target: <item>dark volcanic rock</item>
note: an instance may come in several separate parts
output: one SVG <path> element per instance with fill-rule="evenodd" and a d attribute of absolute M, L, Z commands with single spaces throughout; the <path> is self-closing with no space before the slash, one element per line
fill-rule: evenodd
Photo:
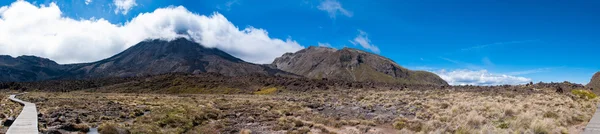
<path fill-rule="evenodd" d="M 390 59 L 374 54 L 354 49 L 346 48 L 339 50 L 323 47 L 309 47 L 309 48 L 301 50 L 295 53 L 287 53 L 276 59 L 271 65 L 279 69 L 307 77 L 319 79 L 325 78 L 330 79 L 338 79 L 352 81 L 368 81 L 394 83 L 419 84 L 448 85 L 447 82 L 442 79 L 438 76 L 432 73 L 423 71 L 412 71 L 402 67 Z"/>
<path fill-rule="evenodd" d="M 2 124 L 4 126 L 11 126 L 12 124 L 15 120 L 15 118 L 14 117 L 10 117 L 10 118 L 5 119 Z"/>

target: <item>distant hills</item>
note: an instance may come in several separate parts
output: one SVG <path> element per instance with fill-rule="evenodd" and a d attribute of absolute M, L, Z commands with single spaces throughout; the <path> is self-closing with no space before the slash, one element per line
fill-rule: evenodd
<path fill-rule="evenodd" d="M 14 58 L 10 56 L 0 55 L 0 81 L 34 81 L 45 80 L 54 78 L 58 76 L 64 75 L 66 67 L 62 65 L 60 65 L 53 61 L 48 59 L 31 56 L 21 56 Z"/>
<path fill-rule="evenodd" d="M 285 71 L 311 78 L 315 78 L 319 79 L 323 78 L 332 79 L 338 79 L 350 81 L 368 81 L 392 83 L 413 84 L 449 85 L 445 81 L 435 74 L 423 71 L 412 71 L 402 67 L 393 61 L 387 58 L 381 56 L 356 49 L 346 48 L 339 50 L 323 47 L 309 47 L 309 48 L 301 50 L 295 53 L 287 53 L 280 57 L 275 59 L 272 66 Z"/>
<path fill-rule="evenodd" d="M 186 73 L 190 74 L 215 73 L 227 76 L 248 76 L 254 74 L 265 76 L 279 76 L 293 78 L 305 77 L 319 79 L 323 78 L 350 81 L 413 84 L 448 85 L 445 81 L 433 73 L 422 71 L 412 71 L 398 65 L 394 62 L 384 57 L 359 50 L 346 48 L 341 50 L 321 47 L 312 47 L 293 53 L 288 53 L 278 58 L 271 65 L 262 65 L 246 62 L 216 48 L 207 48 L 195 42 L 182 38 L 170 41 L 158 40 L 145 40 L 112 57 L 91 63 L 68 64 L 62 65 L 48 59 L 32 56 L 22 56 L 14 58 L 10 56 L 0 56 L 0 82 L 13 82 L 71 79 L 83 79 L 117 77 L 148 76 L 169 73 Z"/>

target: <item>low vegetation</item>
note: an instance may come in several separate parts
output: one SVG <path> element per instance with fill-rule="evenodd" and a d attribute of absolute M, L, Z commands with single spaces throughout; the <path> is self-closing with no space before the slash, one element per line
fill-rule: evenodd
<path fill-rule="evenodd" d="M 556 92 L 550 89 L 541 89 L 537 92 L 429 90 L 422 91 L 410 90 L 355 90 L 341 89 L 301 92 L 277 90 L 280 88 L 271 87 L 258 90 L 251 94 L 169 94 L 111 93 L 90 93 L 81 91 L 64 93 L 32 92 L 21 97 L 28 101 L 37 103 L 41 114 L 40 125 L 41 132 L 53 132 L 59 129 L 84 132 L 90 131 L 81 127 L 89 126 L 105 133 L 234 133 L 396 133 L 544 133 L 580 133 L 593 114 L 598 100 L 586 91 L 573 90 L 566 94 Z M 580 92 L 585 92 L 585 97 L 580 96 Z"/>
<path fill-rule="evenodd" d="M 4 91 L 0 93 L 0 133 L 4 133 L 7 130 L 10 123 L 8 123 L 13 121 L 19 114 L 22 109 L 21 105 L 10 100 L 8 99 L 9 95 L 16 93 L 13 91 Z"/>
<path fill-rule="evenodd" d="M 575 89 L 577 90 L 572 90 L 571 93 L 581 98 L 586 99 L 594 99 L 598 96 L 591 91 L 589 90 L 579 89 Z"/>

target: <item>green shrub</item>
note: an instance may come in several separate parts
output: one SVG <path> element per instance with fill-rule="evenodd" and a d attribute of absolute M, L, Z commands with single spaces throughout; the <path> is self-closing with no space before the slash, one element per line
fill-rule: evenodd
<path fill-rule="evenodd" d="M 259 95 L 267 95 L 276 93 L 278 89 L 274 87 L 270 87 L 272 88 L 265 88 L 258 91 L 254 92 L 254 94 Z"/>
<path fill-rule="evenodd" d="M 509 128 L 509 124 L 505 122 L 500 123 L 497 127 L 503 129 L 508 129 Z"/>
<path fill-rule="evenodd" d="M 394 128 L 400 130 L 406 127 L 406 121 L 405 119 L 401 119 L 396 121 L 393 123 Z"/>
<path fill-rule="evenodd" d="M 536 126 L 533 128 L 534 134 L 549 134 L 550 132 L 546 127 L 540 126 Z"/>
<path fill-rule="evenodd" d="M 560 116 L 556 113 L 551 111 L 548 111 L 544 113 L 543 117 L 548 118 L 555 118 L 555 119 L 559 117 Z"/>
<path fill-rule="evenodd" d="M 576 90 L 572 90 L 571 93 L 581 98 L 588 99 L 593 99 L 597 97 L 598 96 L 589 90 L 579 89 Z"/>

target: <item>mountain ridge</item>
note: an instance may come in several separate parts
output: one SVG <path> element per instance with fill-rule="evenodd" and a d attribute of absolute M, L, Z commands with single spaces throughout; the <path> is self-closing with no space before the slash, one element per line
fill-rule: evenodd
<path fill-rule="evenodd" d="M 278 58 L 271 64 L 264 65 L 251 63 L 242 60 L 216 48 L 207 48 L 195 42 L 182 38 L 167 41 L 158 39 L 145 40 L 115 55 L 95 62 L 68 64 L 59 64 L 49 59 L 33 56 L 20 56 L 16 58 L 9 56 L 0 56 L 0 71 L 9 73 L 0 73 L 0 81 L 9 82 L 54 80 L 69 79 L 86 79 L 116 77 L 130 77 L 156 75 L 170 73 L 187 73 L 191 74 L 206 73 L 217 73 L 226 76 L 239 76 L 257 74 L 268 76 L 279 76 L 297 78 L 303 77 L 312 78 L 326 78 L 333 79 L 329 76 L 340 76 L 341 80 L 350 81 L 416 84 L 449 85 L 433 73 L 422 71 L 412 71 L 402 67 L 389 58 L 356 49 L 346 48 L 340 50 L 322 47 L 310 47 L 294 53 L 287 53 Z M 277 64 L 278 61 L 284 61 L 288 58 L 303 58 L 297 54 L 312 58 L 305 60 L 309 63 L 292 64 L 294 65 Z M 334 72 L 334 74 L 327 74 L 322 71 L 305 70 L 302 72 L 292 69 L 298 67 L 303 68 L 307 65 L 314 66 L 311 68 L 333 66 L 338 68 L 329 68 L 328 72 Z M 307 61 L 317 60 L 316 64 Z"/>
<path fill-rule="evenodd" d="M 448 85 L 446 81 L 445 81 L 435 74 L 424 71 L 415 71 L 409 70 L 401 66 L 392 60 L 388 58 L 375 54 L 356 49 L 348 48 L 344 48 L 339 50 L 326 47 L 314 47 L 314 46 L 292 53 L 287 53 L 280 57 L 276 58 L 271 65 L 282 70 L 304 76 L 310 78 L 323 79 L 321 78 L 334 79 L 339 79 L 351 81 L 370 81 L 377 82 L 400 83 L 413 84 L 411 83 L 440 85 Z"/>
<path fill-rule="evenodd" d="M 59 64 L 49 59 L 33 56 L 20 56 L 16 58 L 9 56 L 0 56 L 0 71 L 10 73 L 4 73 L 0 74 L 0 81 L 34 81 L 58 79 L 82 79 L 108 77 L 125 77 L 151 75 L 180 72 L 185 73 L 216 72 L 228 76 L 233 76 L 253 74 L 261 74 L 271 76 L 301 77 L 296 75 L 267 66 L 246 62 L 227 53 L 215 48 L 207 48 L 195 42 L 183 38 L 179 38 L 169 41 L 155 39 L 143 41 L 111 57 L 94 62 L 86 63 L 64 64 Z M 48 70 L 52 74 L 46 75 L 48 73 L 36 71 L 41 69 L 28 69 L 33 67 Z M 43 61 L 38 64 L 31 61 Z"/>
<path fill-rule="evenodd" d="M 269 75 L 284 74 L 284 72 L 271 71 L 268 67 L 243 61 L 220 50 L 215 48 L 206 48 L 199 44 L 183 38 L 179 38 L 171 41 L 158 40 L 158 39 L 146 41 L 140 43 L 127 49 L 120 53 L 106 59 L 84 65 L 71 71 L 79 73 L 85 72 L 83 77 L 97 77 L 118 76 L 125 77 L 130 76 L 151 75 L 174 72 L 196 73 L 203 72 L 217 72 L 229 76 L 244 75 L 252 73 L 257 73 Z"/>

